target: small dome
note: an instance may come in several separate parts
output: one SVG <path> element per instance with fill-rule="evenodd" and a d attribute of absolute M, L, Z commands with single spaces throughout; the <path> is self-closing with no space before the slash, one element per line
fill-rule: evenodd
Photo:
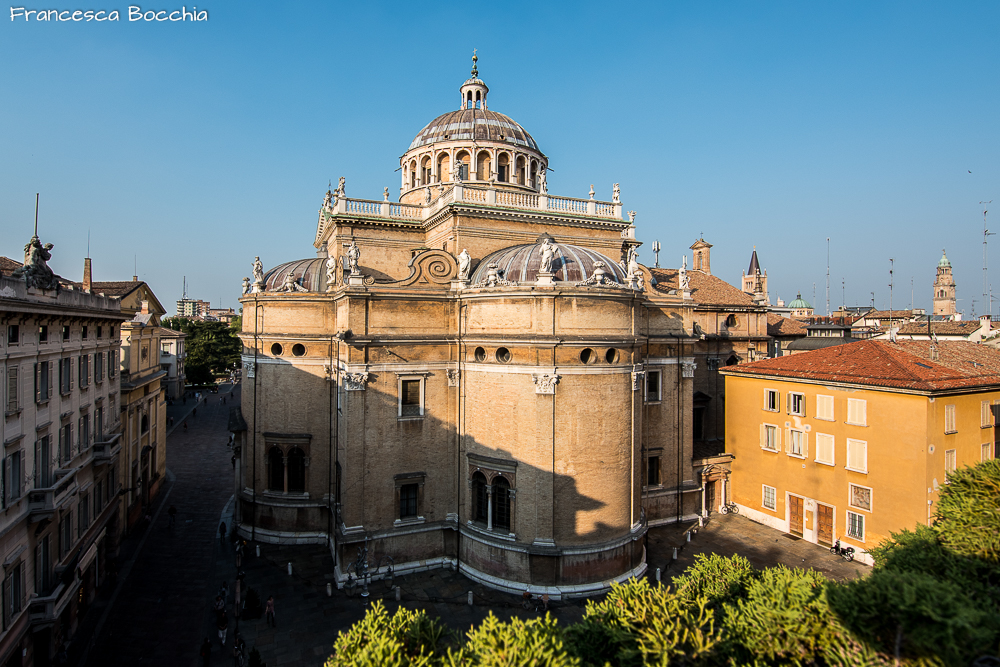
<path fill-rule="evenodd" d="M 627 277 L 624 270 L 615 262 L 602 254 L 583 247 L 559 243 L 550 239 L 556 245 L 552 266 L 555 280 L 568 283 L 582 282 L 593 276 L 596 262 L 602 262 L 609 279 L 622 284 L 627 284 Z M 484 279 L 489 265 L 495 262 L 502 278 L 507 281 L 523 283 L 532 283 L 537 281 L 541 255 L 541 240 L 540 236 L 538 243 L 513 246 L 500 250 L 489 255 L 480 262 L 470 279 L 470 284 L 476 284 Z"/>
<path fill-rule="evenodd" d="M 325 266 L 326 260 L 322 258 L 309 258 L 283 263 L 265 272 L 264 279 L 266 292 L 279 292 L 288 274 L 293 273 L 296 282 L 310 292 L 324 292 L 326 288 Z"/>
<path fill-rule="evenodd" d="M 942 258 L 938 261 L 938 268 L 951 268 L 951 264 L 943 250 Z"/>
<path fill-rule="evenodd" d="M 789 303 L 787 307 L 794 309 L 812 309 L 811 305 L 801 297 L 800 291 L 797 295 L 796 299 Z"/>
<path fill-rule="evenodd" d="M 469 108 L 444 113 L 427 124 L 416 136 L 410 145 L 408 151 L 443 141 L 496 142 L 525 147 L 540 152 L 534 139 L 517 122 L 505 115 L 487 109 Z"/>

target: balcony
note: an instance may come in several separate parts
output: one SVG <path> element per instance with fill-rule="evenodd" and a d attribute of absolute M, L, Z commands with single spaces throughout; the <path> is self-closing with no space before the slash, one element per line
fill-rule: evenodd
<path fill-rule="evenodd" d="M 59 470 L 55 472 L 56 480 L 51 487 L 31 489 L 27 494 L 28 498 L 29 522 L 33 523 L 52 518 L 58 508 L 70 499 L 77 486 L 76 474 L 80 468 L 76 468 L 69 470 Z"/>
<path fill-rule="evenodd" d="M 96 443 L 92 447 L 92 462 L 97 466 L 103 465 L 117 457 L 121 447 L 119 442 L 121 433 L 108 436 L 106 440 Z"/>
<path fill-rule="evenodd" d="M 60 616 L 74 596 L 80 581 L 74 570 L 68 572 L 68 576 L 62 577 L 62 579 L 49 595 L 32 598 L 29 603 L 30 622 L 33 628 L 45 627 L 54 623 Z"/>

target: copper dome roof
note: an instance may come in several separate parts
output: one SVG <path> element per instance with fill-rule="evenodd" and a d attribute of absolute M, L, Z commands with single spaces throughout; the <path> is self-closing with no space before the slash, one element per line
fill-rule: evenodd
<path fill-rule="evenodd" d="M 600 253 L 583 247 L 556 243 L 552 267 L 555 281 L 571 283 L 581 282 L 593 276 L 596 262 L 602 262 L 609 279 L 625 285 L 628 281 L 625 271 L 617 263 Z M 541 258 L 540 243 L 511 246 L 490 254 L 480 262 L 470 279 L 470 283 L 475 284 L 485 279 L 489 264 L 496 262 L 502 279 L 512 282 L 529 283 L 537 281 Z"/>
<path fill-rule="evenodd" d="M 540 152 L 536 143 L 529 133 L 515 121 L 506 115 L 486 109 L 470 108 L 444 113 L 427 124 L 416 136 L 410 145 L 408 151 L 442 141 L 498 142 L 527 148 Z"/>
<path fill-rule="evenodd" d="M 325 258 L 308 258 L 284 263 L 277 266 L 267 271 L 264 276 L 265 292 L 275 292 L 280 290 L 288 273 L 293 273 L 297 283 L 303 287 L 309 292 L 324 292 L 326 289 Z"/>

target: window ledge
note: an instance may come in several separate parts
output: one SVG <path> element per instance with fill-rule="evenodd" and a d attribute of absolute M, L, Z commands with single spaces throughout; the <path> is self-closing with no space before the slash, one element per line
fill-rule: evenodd
<path fill-rule="evenodd" d="M 849 507 L 850 511 L 855 512 L 866 512 L 870 514 L 871 514 L 871 510 L 858 507 L 851 505 L 849 505 Z"/>
<path fill-rule="evenodd" d="M 401 527 L 424 524 L 426 521 L 425 517 L 421 516 L 417 516 L 415 517 L 409 517 L 401 519 L 397 519 L 393 522 L 394 527 Z"/>
<path fill-rule="evenodd" d="M 854 469 L 848 466 L 845 466 L 845 470 L 861 474 L 868 474 L 868 470 L 864 470 Z"/>
<path fill-rule="evenodd" d="M 835 467 L 835 463 L 833 462 L 827 462 L 819 460 L 814 459 L 814 463 L 831 467 Z"/>
<path fill-rule="evenodd" d="M 801 454 L 788 453 L 787 455 L 792 458 L 796 458 L 802 460 L 806 460 L 806 456 Z"/>
<path fill-rule="evenodd" d="M 6 419 L 13 418 L 11 417 L 19 416 L 21 412 L 21 411 L 20 407 L 19 409 L 9 411 L 5 411 L 4 415 Z"/>
<path fill-rule="evenodd" d="M 415 416 L 398 416 L 396 421 L 421 421 L 426 418 L 422 415 Z"/>
<path fill-rule="evenodd" d="M 770 508 L 764 505 L 761 506 L 763 510 L 772 512 L 776 512 L 776 507 L 774 508 Z"/>
<path fill-rule="evenodd" d="M 834 422 L 837 421 L 833 418 L 826 418 L 818 416 L 816 416 L 815 419 L 830 422 Z"/>
<path fill-rule="evenodd" d="M 947 430 L 943 432 L 945 435 L 956 434 L 957 434 L 957 430 Z"/>
<path fill-rule="evenodd" d="M 843 422 L 847 425 L 855 426 L 860 427 L 866 427 L 869 426 L 865 423 L 856 423 L 848 421 Z"/>
<path fill-rule="evenodd" d="M 510 532 L 504 533 L 496 529 L 488 530 L 485 525 L 472 521 L 468 521 L 467 526 L 476 532 L 484 535 L 511 542 L 517 541 L 516 540 L 515 534 Z"/>
<path fill-rule="evenodd" d="M 645 401 L 643 402 L 647 405 L 659 405 L 663 402 L 659 399 L 655 400 L 650 400 Z"/>
<path fill-rule="evenodd" d="M 773 449 L 761 446 L 761 450 L 765 452 L 774 453 L 778 453 L 781 451 L 777 448 Z"/>

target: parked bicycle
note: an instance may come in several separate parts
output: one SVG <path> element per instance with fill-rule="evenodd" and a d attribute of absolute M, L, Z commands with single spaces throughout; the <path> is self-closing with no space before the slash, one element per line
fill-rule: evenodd
<path fill-rule="evenodd" d="M 739 508 L 735 503 L 729 502 L 723 505 L 721 509 L 721 514 L 739 514 Z"/>
<path fill-rule="evenodd" d="M 245 642 L 240 634 L 236 633 L 234 640 L 234 650 L 233 648 L 234 663 L 235 667 L 245 667 L 247 657 L 246 654 L 246 646 Z"/>
<path fill-rule="evenodd" d="M 548 611 L 549 599 L 548 593 L 540 596 L 533 596 L 527 589 L 522 595 L 522 608 L 529 611 L 533 609 L 534 611 L 542 613 Z"/>
<path fill-rule="evenodd" d="M 370 557 L 366 539 L 364 546 L 358 549 L 357 559 L 347 566 L 347 580 L 344 585 L 345 593 L 350 597 L 354 597 L 360 587 L 363 597 L 368 598 L 368 583 L 380 578 L 387 592 L 394 588 L 394 561 L 390 556 Z"/>
<path fill-rule="evenodd" d="M 841 541 L 838 539 L 830 549 L 831 553 L 841 556 L 847 561 L 853 561 L 855 554 L 855 549 L 850 546 L 841 546 Z"/>

